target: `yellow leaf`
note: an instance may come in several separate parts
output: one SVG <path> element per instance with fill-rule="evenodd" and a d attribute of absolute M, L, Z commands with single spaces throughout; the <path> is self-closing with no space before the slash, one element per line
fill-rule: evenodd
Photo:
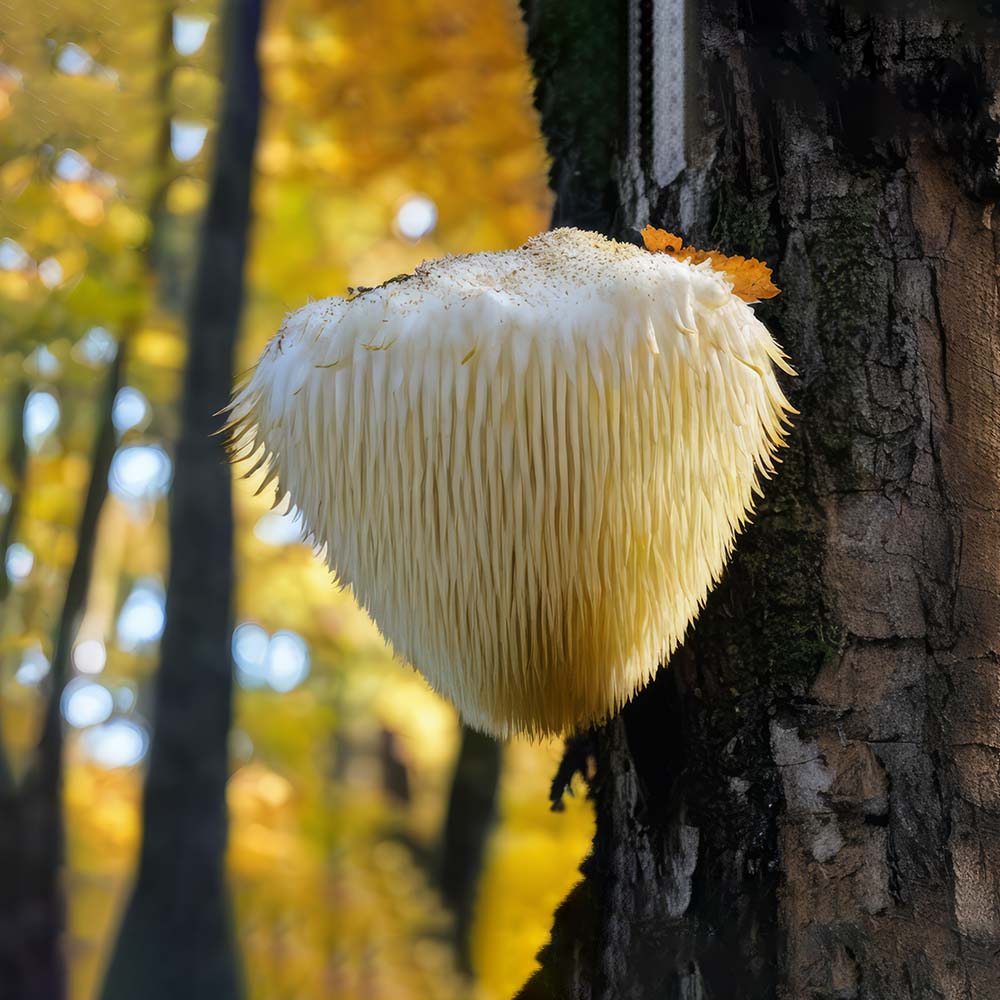
<path fill-rule="evenodd" d="M 725 273 L 733 283 L 733 293 L 746 302 L 752 302 L 772 298 L 781 291 L 771 280 L 772 271 L 768 265 L 758 259 L 739 256 L 727 256 L 718 251 L 702 251 L 691 246 L 685 247 L 681 238 L 664 230 L 647 225 L 641 232 L 646 249 L 655 253 L 665 253 L 679 260 L 688 260 L 694 265 L 709 259 L 714 269 Z"/>

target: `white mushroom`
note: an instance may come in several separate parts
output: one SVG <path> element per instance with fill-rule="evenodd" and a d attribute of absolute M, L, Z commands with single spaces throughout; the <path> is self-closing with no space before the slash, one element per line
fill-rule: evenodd
<path fill-rule="evenodd" d="M 720 574 L 783 437 L 787 404 L 772 366 L 788 369 L 781 351 L 723 273 L 571 228 L 536 236 L 518 250 L 443 258 L 353 298 L 316 301 L 291 314 L 231 403 L 232 446 L 278 480 L 277 498 L 290 494 L 339 581 L 350 587 L 396 652 L 457 706 L 467 723 L 495 735 L 553 733 L 600 720 L 618 710 L 676 648 Z"/>

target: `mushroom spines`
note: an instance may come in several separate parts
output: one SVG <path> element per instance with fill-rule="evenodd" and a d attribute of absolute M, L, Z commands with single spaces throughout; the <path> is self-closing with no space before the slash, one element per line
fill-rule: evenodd
<path fill-rule="evenodd" d="M 232 404 L 233 442 L 257 454 L 293 500 L 340 581 L 350 586 L 399 656 L 410 662 L 476 726 L 499 735 L 554 732 L 601 719 L 618 709 L 675 649 L 720 573 L 784 434 L 789 408 L 773 373 L 784 357 L 750 307 L 731 294 L 726 279 L 706 265 L 694 266 L 574 229 L 536 236 L 519 250 L 448 258 L 423 264 L 414 275 L 356 296 L 313 303 L 291 315 Z"/>

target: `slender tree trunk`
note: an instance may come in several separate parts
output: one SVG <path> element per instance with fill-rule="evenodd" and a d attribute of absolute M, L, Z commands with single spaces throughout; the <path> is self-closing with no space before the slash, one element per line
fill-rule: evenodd
<path fill-rule="evenodd" d="M 27 476 L 27 452 L 24 436 L 24 409 L 30 389 L 28 381 L 22 378 L 12 389 L 9 402 L 7 455 L 6 459 L 9 487 L 8 507 L 0 531 L 0 560 L 5 564 L 0 566 L 0 627 L 11 583 L 5 567 L 6 552 L 13 541 L 19 523 Z M 8 804 L 16 789 L 16 782 L 0 730 L 0 816 L 13 806 Z M 0 830 L 0 852 L 4 851 L 8 842 L 5 831 Z"/>
<path fill-rule="evenodd" d="M 20 982 L 22 965 L 21 933 L 17 908 L 20 861 L 20 820 L 17 782 L 0 730 L 0 984 Z M 21 381 L 13 387 L 10 400 L 9 433 L 6 461 L 9 478 L 10 503 L 0 531 L 0 559 L 5 559 L 7 549 L 14 539 L 26 482 L 27 456 L 23 433 L 23 412 L 29 389 L 27 381 Z M 10 590 L 10 582 L 4 566 L 0 565 L 0 614 Z"/>
<path fill-rule="evenodd" d="M 40 735 L 19 788 L 11 778 L 0 818 L 0 838 L 5 846 L 8 895 L 4 912 L 11 922 L 10 935 L 0 935 L 5 947 L 9 941 L 11 959 L 0 961 L 0 982 L 5 986 L 3 996 L 28 1000 L 59 1000 L 67 993 L 65 871 L 65 836 L 63 810 L 64 743 L 60 701 L 70 674 L 72 650 L 89 589 L 100 517 L 108 493 L 108 477 L 117 442 L 112 416 L 115 397 L 123 381 L 128 347 L 136 322 L 120 338 L 97 416 L 97 431 L 91 458 L 91 472 L 76 538 L 77 546 L 56 627 Z M 173 7 L 166 8 L 161 15 L 159 46 L 160 66 L 153 98 L 163 115 L 153 159 L 159 171 L 149 195 L 150 238 L 140 254 L 152 274 L 157 270 L 155 243 L 162 226 L 168 175 L 170 128 L 169 92 L 174 68 L 172 53 Z M 17 490 L 4 531 L 7 544 L 0 542 L 0 551 L 6 551 L 9 532 L 16 518 L 22 490 Z M 23 438 L 12 462 L 23 473 L 25 454 Z M 0 602 L 5 597 L 8 580 L 0 577 Z M 23 407 L 27 389 L 26 383 L 14 404 Z"/>
<path fill-rule="evenodd" d="M 10 395 L 9 432 L 6 461 L 10 478 L 9 505 L 0 530 L 0 556 L 5 557 L 7 550 L 14 539 L 19 522 L 24 492 L 27 467 L 27 451 L 24 439 L 23 411 L 30 389 L 29 381 L 22 379 L 14 387 Z M 5 570 L 0 575 L 0 606 L 6 599 L 10 590 L 10 579 Z"/>
<path fill-rule="evenodd" d="M 483 866 L 488 838 L 495 822 L 498 789 L 502 765 L 502 748 L 495 739 L 463 726 L 461 732 L 461 741 L 453 775 L 447 812 L 439 851 L 438 882 L 444 900 L 454 914 L 456 950 L 460 966 L 467 972 L 471 971 L 470 937 L 477 891 Z"/>
<path fill-rule="evenodd" d="M 33 1000 L 59 1000 L 66 992 L 64 871 L 65 851 L 62 810 L 63 736 L 60 703 L 69 668 L 72 645 L 84 609 L 93 560 L 99 516 L 106 496 L 108 476 L 116 442 L 112 418 L 113 401 L 121 383 L 125 351 L 122 345 L 109 371 L 99 408 L 90 475 L 77 535 L 77 546 L 56 628 L 40 734 L 20 784 L 12 774 L 3 782 L 0 817 L 0 869 L 3 873 L 3 931 L 0 935 L 0 983 L 5 997 Z M 25 458 L 22 442 L 19 458 L 22 479 Z M 25 393 L 21 393 L 20 404 L 23 411 Z"/>
<path fill-rule="evenodd" d="M 95 550 L 99 517 L 107 494 L 109 472 L 116 445 L 112 413 L 125 361 L 125 344 L 121 344 L 110 368 L 100 407 L 89 482 L 77 535 L 77 547 L 56 629 L 41 732 L 18 792 L 15 818 L 19 829 L 19 856 L 17 860 L 17 934 L 22 972 L 19 997 L 34 1000 L 59 1000 L 66 994 L 65 911 L 64 887 L 65 837 L 62 809 L 63 771 L 63 737 L 61 698 L 69 672 L 73 644 L 85 606 Z"/>
<path fill-rule="evenodd" d="M 225 51 L 223 96 L 210 194 L 204 217 L 188 319 L 189 346 L 170 508 L 170 571 L 154 713 L 154 733 L 143 803 L 143 837 L 137 876 L 102 993 L 107 1000 L 175 1000 L 228 1000 L 240 994 L 240 979 L 230 925 L 225 875 L 227 746 L 231 710 L 232 524 L 230 475 L 213 415 L 227 403 L 231 384 L 233 355 L 242 304 L 252 171 L 260 104 L 260 87 L 256 53 L 261 13 L 260 0 L 228 0 L 223 28 Z"/>
<path fill-rule="evenodd" d="M 657 135 L 644 102 L 656 100 L 657 12 L 679 5 L 643 2 L 621 7 L 617 30 L 604 36 L 605 67 L 621 84 L 607 90 L 620 124 L 605 170 L 617 180 L 621 207 L 607 212 L 605 229 L 622 236 L 621 222 L 660 224 L 703 246 L 756 255 L 772 263 L 783 295 L 757 311 L 790 353 L 801 376 L 787 387 L 801 413 L 783 466 L 685 645 L 653 684 L 595 736 L 597 834 L 583 882 L 559 910 L 541 968 L 521 994 L 527 998 L 825 998 L 986 1000 L 1000 995 L 1000 557 L 1000 253 L 992 212 L 998 193 L 998 22 L 974 4 L 912 5 L 711 0 L 688 5 L 684 73 L 687 106 L 683 170 L 667 185 L 656 178 Z M 559 4 L 540 0 L 528 12 L 543 113 L 574 91 L 572 60 L 546 36 L 539 11 Z M 578 175 L 559 191 L 563 221 L 591 212 L 593 179 Z M 589 127 L 548 116 L 547 134 Z M 634 39 L 630 57 L 618 40 L 626 31 Z"/>

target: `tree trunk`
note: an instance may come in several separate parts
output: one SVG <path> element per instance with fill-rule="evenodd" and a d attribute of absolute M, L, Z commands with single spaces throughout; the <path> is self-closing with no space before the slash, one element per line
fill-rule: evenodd
<path fill-rule="evenodd" d="M 232 520 L 230 472 L 219 437 L 211 437 L 221 423 L 213 415 L 227 403 L 231 386 L 233 354 L 242 304 L 253 161 L 260 105 L 260 86 L 256 52 L 261 13 L 260 0 L 228 0 L 223 28 L 225 50 L 223 96 L 209 199 L 203 222 L 188 318 L 189 346 L 170 508 L 170 571 L 153 721 L 154 733 L 143 803 L 143 837 L 137 877 L 102 993 L 106 1000 L 176 1000 L 229 1000 L 240 995 L 240 977 L 231 932 L 225 875 L 227 752 L 232 693 L 231 644 L 232 621 Z"/>
<path fill-rule="evenodd" d="M 126 343 L 121 342 L 108 374 L 99 410 L 88 485 L 78 530 L 76 549 L 54 635 L 53 650 L 39 737 L 18 791 L 17 802 L 8 819 L 17 829 L 20 850 L 14 867 L 18 896 L 16 909 L 17 942 L 21 971 L 19 986 L 9 981 L 10 996 L 33 1000 L 60 1000 L 66 995 L 67 981 L 65 938 L 66 929 L 65 878 L 65 829 L 63 819 L 63 756 L 64 740 L 61 701 L 71 668 L 71 654 L 86 602 L 96 545 L 99 519 L 108 491 L 108 477 L 116 446 L 113 407 L 125 366 Z"/>
<path fill-rule="evenodd" d="M 20 519 L 20 510 L 23 503 L 27 468 L 27 451 L 24 439 L 24 427 L 23 412 L 30 390 L 30 383 L 25 379 L 20 379 L 10 393 L 9 430 L 6 459 L 9 488 L 9 499 L 0 534 L 0 553 L 5 559 L 7 550 L 14 540 Z M 6 600 L 10 591 L 10 579 L 5 570 L 0 575 L 0 608 Z"/>
<path fill-rule="evenodd" d="M 0 529 L 0 558 L 5 562 L 0 568 L 0 625 L 2 625 L 6 602 L 10 594 L 11 582 L 5 566 L 6 554 L 15 537 L 19 525 L 27 478 L 27 450 L 24 438 L 24 409 L 30 390 L 29 382 L 22 378 L 13 386 L 10 395 L 8 417 L 8 436 L 5 460 L 8 495 L 7 507 Z M 12 799 L 16 793 L 16 778 L 7 754 L 2 732 L 0 730 L 0 816 L 7 810 L 13 808 Z M 0 858 L 9 849 L 10 841 L 0 819 Z M 0 888 L 0 900 L 8 886 L 4 883 Z"/>
<path fill-rule="evenodd" d="M 502 747 L 494 738 L 462 725 L 460 747 L 455 763 L 447 811 L 439 851 L 437 878 L 443 899 L 454 915 L 456 952 L 460 968 L 471 973 L 470 937 L 477 893 L 488 841 L 496 819 L 497 801 L 502 764 Z"/>
<path fill-rule="evenodd" d="M 20 824 L 17 777 L 9 759 L 2 731 L 0 731 L 0 984 L 21 983 L 23 972 L 22 934 L 18 920 L 20 849 Z M 21 380 L 12 387 L 8 420 L 6 467 L 10 500 L 0 533 L 0 558 L 5 559 L 7 550 L 15 538 L 27 480 L 27 452 L 24 439 L 24 408 L 30 389 L 27 380 Z M 0 567 L 0 617 L 10 592 L 10 582 L 5 565 Z"/>
<path fill-rule="evenodd" d="M 620 123 L 604 169 L 618 182 L 619 204 L 605 213 L 606 232 L 653 221 L 701 246 L 755 255 L 772 263 L 783 295 L 757 310 L 800 371 L 787 390 L 801 413 L 782 467 L 688 640 L 652 685 L 595 735 L 597 833 L 583 881 L 556 915 L 552 939 L 522 997 L 625 998 L 985 999 L 1000 996 L 1000 462 L 1000 250 L 991 215 L 998 184 L 1000 54 L 996 19 L 972 3 L 952 3 L 947 17 L 887 2 L 877 14 L 860 4 L 706 0 L 699 5 L 636 0 L 603 39 L 576 43 L 604 53 L 603 73 L 619 81 L 606 92 Z M 550 115 L 578 85 L 579 63 L 565 53 L 566 36 L 548 37 L 540 11 L 558 9 L 558 0 L 538 0 L 527 12 L 545 132 L 558 138 L 591 125 Z M 671 140 L 657 120 L 657 87 L 672 71 L 684 81 L 683 161 L 676 179 L 656 174 Z M 558 190 L 561 222 L 592 218 L 594 177 L 576 176 Z M 664 12 L 684 8 L 685 41 L 663 37 Z M 568 155 L 554 142 L 555 174 Z"/>
<path fill-rule="evenodd" d="M 90 585 L 99 523 L 108 490 L 108 478 L 117 442 L 112 416 L 115 397 L 123 381 L 127 350 L 140 321 L 133 317 L 121 335 L 99 407 L 90 475 L 76 538 L 77 545 L 55 630 L 40 733 L 19 788 L 11 774 L 4 778 L 6 759 L 0 744 L 0 868 L 7 873 L 0 898 L 4 900 L 2 924 L 9 923 L 10 933 L 0 933 L 0 981 L 9 1000 L 59 1000 L 67 993 L 65 871 L 65 835 L 63 811 L 64 746 L 61 699 L 71 671 L 71 655 Z M 158 49 L 160 61 L 154 93 L 155 106 L 163 112 L 153 160 L 157 172 L 148 198 L 149 238 L 139 254 L 154 276 L 159 269 L 155 245 L 162 229 L 170 152 L 171 116 L 169 96 L 174 67 L 172 52 L 173 7 L 161 14 Z M 12 441 L 10 462 L 17 483 L 0 545 L 0 552 L 6 552 L 19 511 L 26 463 L 22 413 L 29 386 L 23 382 L 14 398 L 16 439 Z M 9 582 L 5 574 L 0 575 L 0 604 L 7 596 Z"/>

